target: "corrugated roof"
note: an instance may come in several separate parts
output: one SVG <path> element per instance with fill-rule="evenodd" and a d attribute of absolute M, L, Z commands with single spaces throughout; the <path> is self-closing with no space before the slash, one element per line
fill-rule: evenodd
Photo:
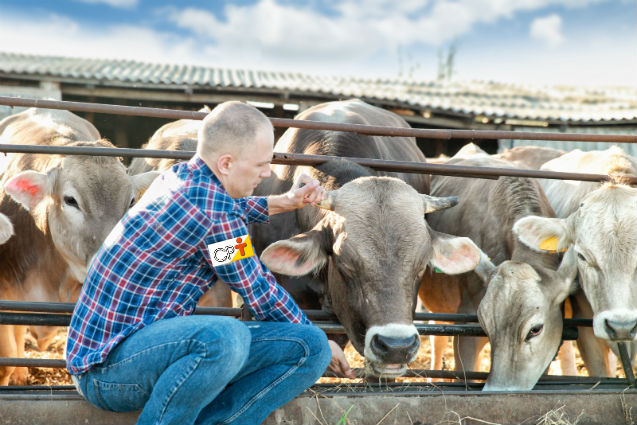
<path fill-rule="evenodd" d="M 321 76 L 287 72 L 275 72 L 241 69 L 227 69 L 187 65 L 146 63 L 137 61 L 41 56 L 0 52 L 0 76 L 9 77 L 23 76 L 118 86 L 190 87 L 194 89 L 226 89 L 240 88 L 289 93 L 329 95 L 340 97 L 363 97 L 371 100 L 386 101 L 416 109 L 484 116 L 492 118 L 542 120 L 557 120 L 574 122 L 637 120 L 637 87 L 613 88 L 592 88 L 518 85 L 479 81 L 465 82 L 420 81 L 405 79 L 370 79 L 347 76 Z"/>

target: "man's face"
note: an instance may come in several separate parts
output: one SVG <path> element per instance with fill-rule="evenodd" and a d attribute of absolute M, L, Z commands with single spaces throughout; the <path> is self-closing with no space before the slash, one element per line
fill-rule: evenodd
<path fill-rule="evenodd" d="M 250 196 L 261 180 L 270 176 L 270 164 L 272 159 L 274 142 L 272 132 L 267 129 L 263 129 L 257 133 L 255 144 L 234 156 L 226 181 L 226 189 L 229 195 L 234 199 Z"/>

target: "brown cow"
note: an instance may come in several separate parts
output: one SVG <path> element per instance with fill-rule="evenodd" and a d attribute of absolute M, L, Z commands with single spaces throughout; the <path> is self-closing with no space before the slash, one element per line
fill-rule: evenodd
<path fill-rule="evenodd" d="M 9 164 L 3 177 L 0 195 L 0 211 L 8 216 L 15 226 L 17 236 L 0 245 L 0 299 L 52 302 L 70 302 L 76 299 L 92 258 L 112 228 L 124 214 L 135 199 L 136 193 L 150 184 L 156 173 L 149 173 L 129 178 L 123 165 L 118 158 L 97 156 L 26 154 L 8 154 Z M 0 124 L 0 139 L 2 143 L 65 146 L 114 147 L 109 141 L 99 139 L 99 133 L 91 123 L 67 111 L 55 111 L 32 108 L 4 119 Z M 0 357 L 23 357 L 25 326 L 5 326 L 0 326 Z M 48 343 L 53 329 L 44 327 L 33 327 L 41 347 Z M 7 385 L 14 367 L 1 367 L 0 372 L 0 385 Z M 27 368 L 19 368 L 13 379 L 15 383 L 25 383 Z"/>
<path fill-rule="evenodd" d="M 538 169 L 545 163 L 564 154 L 565 152 L 561 150 L 540 146 L 518 146 L 507 150 L 492 156 L 510 162 L 521 168 Z"/>
<path fill-rule="evenodd" d="M 456 300 L 457 311 L 463 313 L 478 313 L 480 321 L 491 342 L 491 371 L 485 390 L 531 389 L 553 358 L 561 340 L 562 321 L 560 305 L 572 290 L 576 270 L 572 253 L 561 262 L 558 255 L 536 252 L 520 242 L 513 231 L 514 222 L 527 215 L 556 216 L 536 179 L 502 177 L 497 180 L 486 180 L 441 176 L 433 176 L 431 194 L 438 196 L 459 196 L 460 202 L 456 208 L 431 214 L 428 219 L 432 227 L 437 230 L 469 237 L 481 247 L 491 260 L 484 259 L 474 272 L 454 276 L 432 273 L 426 274 L 420 293 L 423 304 L 431 311 L 437 311 L 441 293 L 459 296 Z M 486 342 L 485 338 L 457 337 L 456 369 L 475 369 L 478 352 Z M 472 150 L 470 146 L 446 163 L 453 165 L 509 168 L 515 165 Z M 455 312 L 448 305 L 446 312 Z"/>
<path fill-rule="evenodd" d="M 330 191 L 325 211 L 307 207 L 290 213 L 274 215 L 267 226 L 255 225 L 252 232 L 255 247 L 262 252 L 261 259 L 272 271 L 296 278 L 278 277 L 280 281 L 303 308 L 320 307 L 337 315 L 354 347 L 367 358 L 374 375 L 398 376 L 404 373 L 407 364 L 416 357 L 420 338 L 413 322 L 418 284 L 428 264 L 451 274 L 473 269 L 479 261 L 480 252 L 470 240 L 432 231 L 425 220 L 425 213 L 452 206 L 455 199 L 428 197 L 428 178 L 422 175 L 373 171 L 348 161 L 346 157 L 361 157 L 408 161 L 425 161 L 413 138 L 369 136 L 333 131 L 288 129 L 276 144 L 274 151 L 341 156 L 346 159 L 330 161 L 315 168 L 283 165 L 273 166 L 273 175 L 256 189 L 257 194 L 282 193 L 290 188 L 296 174 L 305 173 L 318 179 Z M 400 127 L 408 127 L 407 123 L 395 114 L 357 100 L 319 104 L 296 117 L 307 120 Z"/>

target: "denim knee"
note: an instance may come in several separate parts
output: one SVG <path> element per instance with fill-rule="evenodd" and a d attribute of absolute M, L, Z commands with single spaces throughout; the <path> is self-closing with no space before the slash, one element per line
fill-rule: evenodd
<path fill-rule="evenodd" d="M 310 348 L 311 356 L 315 357 L 314 364 L 316 365 L 316 369 L 322 373 L 326 369 L 330 362 L 332 357 L 332 353 L 326 334 L 319 327 L 312 325 L 308 325 L 306 333 L 306 342 Z"/>
<path fill-rule="evenodd" d="M 218 359 L 223 359 L 221 363 L 223 364 L 228 373 L 236 373 L 242 368 L 248 357 L 251 343 L 251 334 L 245 324 L 235 319 L 225 320 L 212 326 L 199 329 L 192 337 L 191 342 L 203 350 L 204 357 L 208 357 Z"/>

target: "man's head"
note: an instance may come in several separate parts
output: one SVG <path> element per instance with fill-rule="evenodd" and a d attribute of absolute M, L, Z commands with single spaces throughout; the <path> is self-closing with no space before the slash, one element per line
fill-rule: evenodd
<path fill-rule="evenodd" d="M 247 104 L 235 101 L 221 103 L 207 115 L 199 132 L 198 137 L 197 153 L 219 179 L 231 197 L 238 198 L 249 196 L 262 179 L 269 176 L 274 140 L 272 125 L 267 117 L 257 109 Z"/>

